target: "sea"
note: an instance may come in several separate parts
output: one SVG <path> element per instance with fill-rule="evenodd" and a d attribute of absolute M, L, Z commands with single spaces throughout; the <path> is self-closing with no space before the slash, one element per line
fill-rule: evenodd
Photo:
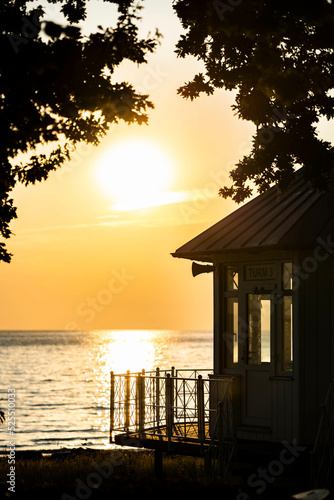
<path fill-rule="evenodd" d="M 0 450 L 5 453 L 12 445 L 17 450 L 45 451 L 78 448 L 109 448 L 109 412 L 110 372 L 117 374 L 124 373 L 128 370 L 134 372 L 154 370 L 158 367 L 162 369 L 182 369 L 191 368 L 211 370 L 213 365 L 213 334 L 209 331 L 131 330 L 100 330 L 96 331 L 0 331 L 0 409 L 5 412 L 6 420 L 0 426 Z"/>

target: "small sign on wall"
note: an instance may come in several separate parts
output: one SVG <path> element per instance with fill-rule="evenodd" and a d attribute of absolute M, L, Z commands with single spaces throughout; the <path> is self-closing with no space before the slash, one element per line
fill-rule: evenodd
<path fill-rule="evenodd" d="M 249 281 L 253 281 L 266 280 L 275 279 L 275 264 L 256 264 L 252 265 L 245 265 L 245 280 Z"/>

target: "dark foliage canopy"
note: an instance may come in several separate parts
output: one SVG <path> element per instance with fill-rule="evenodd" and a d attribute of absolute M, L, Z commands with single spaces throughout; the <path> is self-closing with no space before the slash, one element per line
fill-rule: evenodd
<path fill-rule="evenodd" d="M 253 122 L 255 129 L 251 151 L 239 161 L 230 173 L 233 185 L 221 187 L 219 194 L 223 197 L 230 197 L 239 203 L 251 195 L 255 188 L 259 193 L 276 184 L 281 191 L 287 188 L 296 169 L 303 167 L 306 177 L 312 186 L 322 191 L 334 188 L 334 153 L 330 142 L 320 139 L 317 127 L 320 119 L 332 119 L 334 115 L 334 8 L 331 0 L 318 0 L 312 3 L 301 0 L 175 0 L 173 5 L 185 31 L 177 45 L 178 57 L 194 56 L 204 63 L 204 72 L 196 75 L 193 79 L 177 90 L 182 97 L 194 99 L 203 92 L 210 95 L 218 88 L 236 92 L 234 111 L 239 118 Z"/>
<path fill-rule="evenodd" d="M 125 59 L 141 64 L 146 62 L 146 55 L 154 51 L 160 36 L 158 32 L 144 39 L 140 38 L 138 26 L 140 5 L 134 5 L 134 0 L 103 0 L 115 5 L 115 18 L 110 22 L 115 26 L 105 29 L 97 27 L 96 32 L 85 36 L 77 24 L 86 19 L 86 0 L 43 0 L 44 7 L 32 8 L 29 0 L 3 0 L 0 5 L 0 162 L 0 235 L 6 239 L 12 234 L 8 224 L 18 215 L 10 195 L 17 182 L 28 184 L 46 179 L 51 172 L 70 159 L 76 144 L 82 141 L 96 145 L 106 133 L 110 125 L 119 121 L 143 123 L 147 121 L 147 109 L 153 107 L 147 96 L 138 94 L 130 83 L 124 82 L 114 82 L 114 70 Z M 65 18 L 62 26 L 47 19 L 47 4 L 58 4 Z M 0 243 L 0 260 L 10 262 L 11 256 L 4 243 Z M 22 162 L 17 159 L 22 152 L 27 159 Z"/>

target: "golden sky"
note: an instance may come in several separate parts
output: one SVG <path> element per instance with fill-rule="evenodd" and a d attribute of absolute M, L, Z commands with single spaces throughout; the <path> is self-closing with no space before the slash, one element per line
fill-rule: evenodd
<path fill-rule="evenodd" d="M 130 81 L 138 91 L 149 94 L 156 107 L 149 112 L 149 126 L 116 124 L 97 148 L 79 145 L 72 161 L 56 172 L 45 182 L 29 187 L 18 186 L 12 194 L 18 210 L 18 219 L 10 225 L 15 235 L 7 243 L 14 256 L 11 264 L 0 263 L 1 285 L 1 300 L 0 305 L 1 329 L 82 329 L 183 329 L 212 330 L 212 275 L 205 274 L 192 278 L 190 261 L 172 258 L 171 253 L 187 241 L 235 209 L 235 203 L 218 198 L 217 191 L 228 179 L 228 173 L 236 161 L 249 151 L 253 125 L 237 119 L 232 113 L 233 94 L 220 92 L 210 97 L 203 96 L 193 102 L 187 101 L 177 95 L 176 88 L 192 78 L 201 65 L 193 59 L 177 59 L 174 50 L 181 31 L 180 23 L 173 12 L 171 0 L 146 0 L 142 26 L 143 32 L 158 27 L 164 36 L 161 45 L 145 67 L 125 64 L 118 70 L 117 77 Z M 99 0 L 91 4 L 89 19 L 90 25 L 107 24 L 111 7 Z M 146 171 L 147 164 L 140 164 L 138 148 L 148 147 L 160 168 L 156 175 Z M 101 171 L 106 162 L 110 164 L 110 174 L 101 178 Z M 129 173 L 122 177 L 115 165 L 120 164 Z M 57 20 L 52 5 L 48 13 Z M 145 174 L 152 180 L 143 183 Z M 144 175 L 137 177 L 138 167 Z"/>

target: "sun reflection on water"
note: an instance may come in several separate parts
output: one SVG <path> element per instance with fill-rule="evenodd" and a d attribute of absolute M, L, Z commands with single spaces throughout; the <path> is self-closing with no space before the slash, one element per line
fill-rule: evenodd
<path fill-rule="evenodd" d="M 114 332 L 114 337 L 115 341 L 109 345 L 106 353 L 108 369 L 114 371 L 114 373 L 125 373 L 128 369 L 132 372 L 137 372 L 147 367 L 153 367 L 156 360 L 156 347 L 154 342 L 156 334 L 154 336 L 154 332 L 146 331 L 124 331 L 120 332 Z"/>

